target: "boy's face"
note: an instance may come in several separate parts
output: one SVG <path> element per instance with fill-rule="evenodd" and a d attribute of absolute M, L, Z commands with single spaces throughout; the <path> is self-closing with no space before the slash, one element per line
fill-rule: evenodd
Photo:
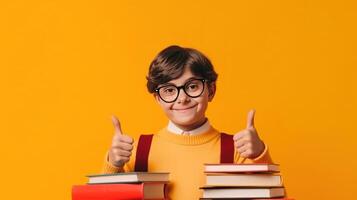
<path fill-rule="evenodd" d="M 205 112 L 207 108 L 208 104 L 213 98 L 215 93 L 215 84 L 213 83 L 209 85 L 205 81 L 204 89 L 203 93 L 198 97 L 194 98 L 190 97 L 180 88 L 179 95 L 175 101 L 171 103 L 166 103 L 159 97 L 157 93 L 154 93 L 154 97 L 161 107 L 167 116 L 173 123 L 179 127 L 184 130 L 190 130 L 195 128 L 202 124 L 205 120 Z M 170 81 L 165 84 L 172 84 L 176 86 L 180 86 L 184 85 L 188 81 L 193 78 L 202 78 L 193 75 L 190 69 L 186 68 L 183 74 L 178 78 Z"/>

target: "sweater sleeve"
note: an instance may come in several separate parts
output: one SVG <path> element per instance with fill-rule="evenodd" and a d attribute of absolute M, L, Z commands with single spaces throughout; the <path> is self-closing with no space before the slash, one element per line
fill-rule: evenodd
<path fill-rule="evenodd" d="M 109 174 L 116 173 L 125 172 L 125 166 L 123 167 L 119 167 L 115 166 L 111 163 L 109 161 L 109 152 L 107 152 L 105 158 L 103 167 L 102 172 L 102 173 Z"/>
<path fill-rule="evenodd" d="M 244 158 L 240 156 L 239 152 L 235 149 L 235 153 L 234 158 L 235 163 L 273 163 L 272 159 L 271 158 L 268 149 L 268 147 L 265 143 L 265 147 L 264 150 L 258 157 L 254 158 Z"/>

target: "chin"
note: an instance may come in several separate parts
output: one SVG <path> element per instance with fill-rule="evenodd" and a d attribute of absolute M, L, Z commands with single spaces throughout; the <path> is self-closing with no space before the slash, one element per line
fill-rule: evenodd
<path fill-rule="evenodd" d="M 182 126 L 189 126 L 197 123 L 200 120 L 197 120 L 193 117 L 188 117 L 182 118 L 182 117 L 179 119 L 177 119 L 171 120 L 175 123 Z"/>
<path fill-rule="evenodd" d="M 191 125 L 195 123 L 195 121 L 187 120 L 176 120 L 172 122 L 175 122 L 173 123 L 183 126 L 187 126 Z"/>

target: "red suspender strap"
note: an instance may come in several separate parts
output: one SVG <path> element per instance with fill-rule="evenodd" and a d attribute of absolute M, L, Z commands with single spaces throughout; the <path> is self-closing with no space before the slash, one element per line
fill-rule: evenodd
<path fill-rule="evenodd" d="M 140 135 L 139 141 L 138 143 L 136 155 L 135 170 L 137 172 L 147 172 L 148 170 L 148 158 L 152 140 L 153 136 L 152 134 L 150 135 Z"/>
<path fill-rule="evenodd" d="M 230 135 L 225 133 L 221 133 L 221 150 L 220 159 L 220 163 L 234 163 L 233 158 L 234 160 L 234 148 L 233 135 Z"/>
<path fill-rule="evenodd" d="M 147 172 L 148 170 L 148 159 L 152 140 L 153 136 L 152 134 L 148 135 L 142 135 L 140 136 L 137 148 L 136 156 L 135 169 L 136 172 Z M 225 134 L 226 133 L 221 133 L 221 146 L 220 163 L 233 163 L 234 155 L 234 148 L 233 135 Z"/>

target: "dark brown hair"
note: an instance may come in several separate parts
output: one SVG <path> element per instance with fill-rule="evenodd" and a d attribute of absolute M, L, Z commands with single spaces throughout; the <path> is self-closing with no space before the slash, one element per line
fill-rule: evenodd
<path fill-rule="evenodd" d="M 184 72 L 185 68 L 188 67 L 194 75 L 207 80 L 208 84 L 216 81 L 218 75 L 214 70 L 213 66 L 210 61 L 207 57 L 197 50 L 190 48 L 185 48 L 178 46 L 174 45 L 166 48 L 159 53 L 151 63 L 149 68 L 149 72 L 147 77 L 147 88 L 150 93 L 154 93 L 156 88 L 161 84 L 163 84 L 180 77 Z"/>

